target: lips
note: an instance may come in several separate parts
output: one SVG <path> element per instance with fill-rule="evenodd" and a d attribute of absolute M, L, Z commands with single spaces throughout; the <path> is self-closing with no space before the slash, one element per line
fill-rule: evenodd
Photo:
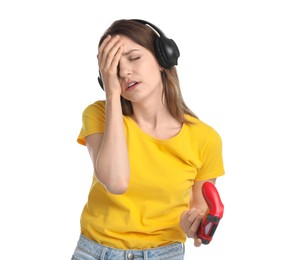
<path fill-rule="evenodd" d="M 130 82 L 128 82 L 126 90 L 130 90 L 136 87 L 139 83 L 140 82 L 134 81 Z"/>

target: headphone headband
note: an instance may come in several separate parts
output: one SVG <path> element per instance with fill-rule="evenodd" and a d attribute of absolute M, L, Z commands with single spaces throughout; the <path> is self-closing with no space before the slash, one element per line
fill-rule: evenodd
<path fill-rule="evenodd" d="M 145 25 L 150 27 L 159 37 L 161 36 L 165 36 L 165 35 L 158 27 L 151 23 L 145 20 L 137 19 L 132 19 L 130 20 L 135 21 L 137 22 Z"/>

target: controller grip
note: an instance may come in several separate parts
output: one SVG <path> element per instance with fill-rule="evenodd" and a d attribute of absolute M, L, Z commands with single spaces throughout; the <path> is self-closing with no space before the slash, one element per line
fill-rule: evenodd
<path fill-rule="evenodd" d="M 216 230 L 220 220 L 223 217 L 224 207 L 219 194 L 215 186 L 212 182 L 205 182 L 202 187 L 202 193 L 206 202 L 208 206 L 208 211 L 201 223 L 200 227 L 199 227 L 197 235 L 201 239 L 203 244 L 207 244 L 211 241 L 214 234 Z"/>

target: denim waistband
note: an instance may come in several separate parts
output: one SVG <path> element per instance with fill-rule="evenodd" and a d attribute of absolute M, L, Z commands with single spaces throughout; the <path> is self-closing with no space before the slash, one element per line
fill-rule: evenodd
<path fill-rule="evenodd" d="M 127 250 L 113 248 L 99 244 L 89 239 L 82 235 L 80 236 L 75 253 L 75 257 L 77 250 L 87 254 L 91 257 L 90 259 L 95 259 L 104 260 L 108 259 L 113 260 L 130 260 L 134 259 L 138 260 L 142 259 L 143 260 L 149 260 L 170 259 L 179 260 L 183 259 L 184 253 L 184 244 L 178 242 L 168 245 L 155 248 L 139 250 L 137 249 L 125 249 Z M 84 258 L 74 258 L 77 259 L 86 259 Z"/>

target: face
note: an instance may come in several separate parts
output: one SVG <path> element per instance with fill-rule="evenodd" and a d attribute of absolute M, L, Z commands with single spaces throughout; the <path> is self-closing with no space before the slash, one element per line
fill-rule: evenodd
<path fill-rule="evenodd" d="M 150 51 L 139 45 L 126 36 L 122 36 L 120 37 L 124 44 L 124 50 L 119 62 L 119 73 L 120 81 L 122 89 L 122 96 L 126 99 L 132 102 L 143 102 L 147 98 L 157 98 L 161 99 L 162 94 L 163 86 L 161 78 L 161 69 L 156 59 Z"/>

